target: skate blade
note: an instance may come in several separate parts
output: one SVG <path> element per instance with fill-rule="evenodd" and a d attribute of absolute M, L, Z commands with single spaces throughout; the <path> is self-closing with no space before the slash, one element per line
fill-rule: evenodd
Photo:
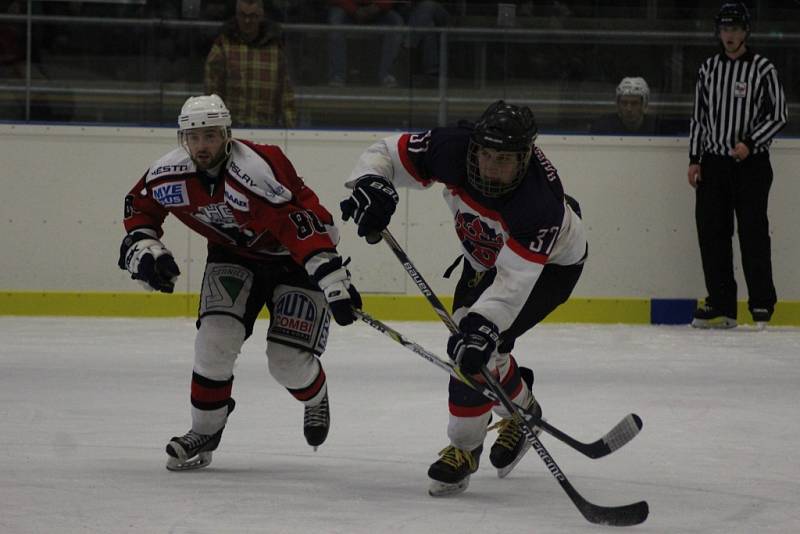
<path fill-rule="evenodd" d="M 212 452 L 210 451 L 200 453 L 196 456 L 187 460 L 182 460 L 169 456 L 166 465 L 166 469 L 172 471 L 185 471 L 198 469 L 206 467 L 211 463 L 212 457 Z"/>
<path fill-rule="evenodd" d="M 735 328 L 737 324 L 736 320 L 728 318 L 718 318 L 710 320 L 699 319 L 694 318 L 691 324 L 692 327 L 700 329 L 728 329 Z"/>
<path fill-rule="evenodd" d="M 522 459 L 531 447 L 530 443 L 526 440 L 525 444 L 513 462 L 506 466 L 502 468 L 498 468 L 497 471 L 498 478 L 505 478 L 516 466 Z"/>
<path fill-rule="evenodd" d="M 433 497 L 443 497 L 450 496 L 462 493 L 466 490 L 469 484 L 470 475 L 469 475 L 462 480 L 456 483 L 448 483 L 432 480 L 429 487 L 429 495 Z"/>

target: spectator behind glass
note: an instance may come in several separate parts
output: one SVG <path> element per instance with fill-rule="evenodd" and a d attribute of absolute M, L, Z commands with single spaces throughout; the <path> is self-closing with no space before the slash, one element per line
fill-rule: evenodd
<path fill-rule="evenodd" d="M 616 95 L 617 111 L 600 117 L 590 126 L 590 133 L 597 134 L 653 134 L 657 132 L 657 124 L 654 118 L 646 114 L 649 101 L 650 91 L 647 83 L 642 77 L 624 77 L 616 88 Z"/>
<path fill-rule="evenodd" d="M 405 45 L 410 49 L 416 49 L 420 50 L 422 65 L 422 77 L 416 81 L 415 85 L 434 85 L 439 75 L 439 34 L 431 32 L 415 32 L 411 31 Z M 449 19 L 449 13 L 439 2 L 429 0 L 417 1 L 411 0 L 401 11 L 408 25 L 413 28 L 430 28 L 447 26 Z"/>
<path fill-rule="evenodd" d="M 328 23 L 332 25 L 357 24 L 372 24 L 392 26 L 403 26 L 403 19 L 397 12 L 392 9 L 394 2 L 390 0 L 329 0 Z M 341 87 L 345 85 L 347 66 L 347 50 L 345 34 L 341 32 L 331 32 L 329 38 L 329 85 L 333 87 Z M 394 32 L 384 32 L 380 60 L 377 73 L 379 82 L 385 87 L 397 87 L 397 80 L 391 71 L 399 52 L 403 34 Z M 372 39 L 377 34 L 369 34 Z"/>
<path fill-rule="evenodd" d="M 218 94 L 227 104 L 233 117 L 238 120 L 234 126 L 265 127 L 294 127 L 296 115 L 293 90 L 290 84 L 280 25 L 266 18 L 262 0 L 237 0 L 234 20 L 228 22 L 213 44 L 205 63 L 205 93 Z"/>

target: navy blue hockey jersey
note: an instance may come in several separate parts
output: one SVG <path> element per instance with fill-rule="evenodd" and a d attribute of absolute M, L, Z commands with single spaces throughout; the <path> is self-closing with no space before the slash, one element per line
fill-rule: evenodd
<path fill-rule="evenodd" d="M 472 187 L 467 180 L 467 154 L 471 129 L 466 128 L 440 128 L 416 134 L 405 133 L 386 138 L 372 145 L 361 156 L 352 174 L 350 183 L 367 174 L 383 176 L 399 187 L 427 188 L 438 182 L 444 185 L 443 196 L 453 215 L 455 229 L 465 257 L 478 272 L 496 268 L 497 275 L 493 283 L 470 309 L 495 323 L 502 332 L 511 325 L 526 301 L 546 264 L 572 265 L 583 261 L 586 249 L 585 231 L 581 220 L 566 202 L 562 183 L 555 168 L 538 147 L 534 148 L 527 173 L 520 186 L 511 193 L 499 198 L 488 198 Z"/>

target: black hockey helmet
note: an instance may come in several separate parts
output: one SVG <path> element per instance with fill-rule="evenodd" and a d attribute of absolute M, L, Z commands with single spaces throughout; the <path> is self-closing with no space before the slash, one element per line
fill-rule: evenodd
<path fill-rule="evenodd" d="M 734 3 L 726 3 L 721 6 L 715 18 L 715 29 L 718 34 L 720 26 L 741 26 L 749 35 L 751 28 L 751 20 L 749 12 L 746 6 L 740 2 Z"/>
<path fill-rule="evenodd" d="M 469 184 L 485 195 L 491 197 L 499 197 L 516 188 L 522 180 L 527 170 L 533 144 L 537 136 L 538 130 L 532 111 L 527 106 L 517 106 L 498 100 L 488 107 L 474 126 L 468 151 L 467 174 Z M 510 156 L 516 157 L 516 169 L 511 183 L 503 183 L 481 175 L 478 153 L 483 147 L 501 152 L 512 153 Z"/>

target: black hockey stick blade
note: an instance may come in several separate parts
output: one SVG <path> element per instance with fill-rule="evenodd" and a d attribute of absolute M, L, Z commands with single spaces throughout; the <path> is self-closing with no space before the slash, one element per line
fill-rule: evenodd
<path fill-rule="evenodd" d="M 647 518 L 649 514 L 649 504 L 645 501 L 641 501 L 627 505 L 612 507 L 602 506 L 589 503 L 572 488 L 572 492 L 566 490 L 582 514 L 589 522 L 597 524 L 613 526 L 633 526 L 643 523 Z"/>
<path fill-rule="evenodd" d="M 622 526 L 633 525 L 643 522 L 647 517 L 649 511 L 646 501 L 619 507 L 607 507 L 596 505 L 585 500 L 572 485 L 536 435 L 531 425 L 537 425 L 539 420 L 531 422 L 531 414 L 512 404 L 494 378 L 487 372 L 484 376 L 486 380 L 486 397 L 502 402 L 518 421 L 525 436 L 530 441 L 533 448 L 545 463 L 549 472 L 559 483 L 583 516 L 590 522 L 602 524 Z M 449 372 L 456 378 L 470 381 L 474 387 L 480 387 L 467 376 L 462 375 L 459 370 L 446 361 L 433 354 L 380 321 L 373 318 L 358 308 L 353 312 L 365 323 L 432 363 Z M 559 431 L 559 435 L 566 435 Z"/>
<path fill-rule="evenodd" d="M 538 438 L 529 421 L 523 417 L 524 411 L 514 405 L 502 388 L 500 384 L 484 366 L 480 371 L 490 390 L 495 394 L 502 405 L 511 413 L 513 418 L 519 423 L 526 439 L 545 464 L 549 472 L 558 482 L 585 518 L 592 523 L 616 526 L 629 526 L 639 524 L 647 519 L 649 512 L 649 506 L 644 500 L 633 504 L 614 507 L 600 506 L 587 501 L 574 487 Z"/>

